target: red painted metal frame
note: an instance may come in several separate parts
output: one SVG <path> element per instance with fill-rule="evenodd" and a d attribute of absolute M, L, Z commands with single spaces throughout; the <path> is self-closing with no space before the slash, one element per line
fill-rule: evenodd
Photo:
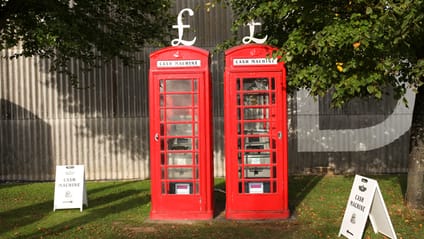
<path fill-rule="evenodd" d="M 150 55 L 149 89 L 150 137 L 150 163 L 151 185 L 151 200 L 152 206 L 150 214 L 150 218 L 154 220 L 204 220 L 213 218 L 213 172 L 212 105 L 209 52 L 199 48 L 190 46 L 176 46 L 164 48 L 155 52 Z M 191 82 L 191 89 L 185 89 L 181 91 L 167 91 L 163 86 L 162 93 L 160 87 L 161 83 L 182 81 Z M 191 131 L 198 131 L 189 135 L 167 135 L 168 128 L 178 124 L 191 125 Z M 177 165 L 170 165 L 169 153 L 192 155 L 191 164 Z M 192 98 L 192 105 L 174 106 L 169 106 L 162 102 L 177 95 Z M 174 110 L 186 110 L 190 112 L 188 120 L 175 122 L 162 115 Z M 169 177 L 168 173 L 170 169 L 191 170 L 192 178 L 177 179 Z M 169 140 L 180 140 L 191 140 L 189 149 L 182 148 L 170 149 L 168 145 Z M 190 194 L 186 195 L 176 193 L 178 183 L 188 184 L 190 188 Z M 171 62 L 182 62 L 187 65 L 165 65 Z M 174 191 L 169 191 L 172 183 Z M 197 153 L 198 160 L 194 159 Z M 198 182 L 199 188 L 195 187 Z M 192 64 L 193 60 L 198 62 Z"/>
<path fill-rule="evenodd" d="M 235 59 L 268 59 L 275 49 L 269 46 L 256 44 L 250 44 L 232 48 L 226 51 L 226 64 L 224 84 L 224 101 L 226 173 L 226 219 L 283 219 L 288 218 L 290 214 L 288 206 L 288 176 L 287 153 L 287 114 L 286 91 L 286 75 L 284 63 L 280 62 L 273 64 L 248 64 L 233 65 Z M 269 140 L 269 149 L 245 149 L 245 141 L 260 136 Z M 262 123 L 270 126 L 264 135 L 248 135 L 245 131 L 244 124 L 255 123 Z M 258 109 L 264 112 L 268 112 L 268 117 L 263 120 L 246 120 L 243 112 L 250 109 Z M 245 90 L 242 85 L 253 79 L 259 79 L 268 84 L 268 90 Z M 246 97 L 254 94 L 267 96 L 268 103 L 257 106 L 247 105 Z M 269 177 L 252 177 L 246 172 L 253 167 L 269 169 Z M 249 163 L 246 156 L 253 153 L 269 155 L 269 162 L 261 162 Z M 252 193 L 247 189 L 248 185 L 255 185 L 255 181 L 258 186 L 267 187 L 268 192 Z M 276 85 L 269 88 L 272 83 Z"/>

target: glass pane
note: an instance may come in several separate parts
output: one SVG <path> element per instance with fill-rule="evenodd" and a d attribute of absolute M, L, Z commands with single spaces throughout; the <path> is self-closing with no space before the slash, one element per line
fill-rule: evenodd
<path fill-rule="evenodd" d="M 249 164 L 253 165 L 258 164 L 269 164 L 270 162 L 270 155 L 265 153 L 256 153 L 246 152 L 245 155 L 245 164 Z"/>
<path fill-rule="evenodd" d="M 191 168 L 168 168 L 168 178 L 171 179 L 192 179 L 193 177 L 193 169 Z"/>
<path fill-rule="evenodd" d="M 261 152 L 262 150 L 266 150 L 270 148 L 269 139 L 269 137 L 245 137 L 245 149 L 248 150 L 252 150 L 257 152 Z"/>
<path fill-rule="evenodd" d="M 164 101 L 165 103 L 164 99 L 164 95 L 163 94 L 159 94 L 161 95 L 158 97 L 160 97 L 159 102 L 160 102 L 160 106 L 163 107 L 164 105 Z"/>
<path fill-rule="evenodd" d="M 245 78 L 247 79 L 243 79 L 243 90 L 268 90 L 269 88 L 269 80 L 266 78 Z"/>
<path fill-rule="evenodd" d="M 193 133 L 192 124 L 168 124 L 168 135 L 171 136 L 182 136 L 193 135 Z M 197 124 L 195 124 L 194 131 L 194 135 L 197 135 Z"/>
<path fill-rule="evenodd" d="M 245 178 L 269 178 L 270 176 L 270 167 L 266 167 L 248 166 L 250 167 L 245 167 Z"/>
<path fill-rule="evenodd" d="M 193 103 L 192 94 L 174 94 L 172 95 L 167 95 L 165 100 L 166 102 L 166 106 L 168 107 L 185 106 L 189 106 L 193 105 Z M 196 101 L 194 105 L 197 105 L 197 98 Z"/>
<path fill-rule="evenodd" d="M 193 106 L 198 106 L 198 95 L 196 94 L 194 95 L 193 96 Z"/>
<path fill-rule="evenodd" d="M 277 156 L 276 152 L 272 152 L 272 163 L 275 164 L 276 162 Z"/>
<path fill-rule="evenodd" d="M 164 165 L 165 163 L 165 154 L 163 153 L 161 153 L 161 165 Z"/>
<path fill-rule="evenodd" d="M 196 194 L 199 194 L 200 192 L 200 187 L 199 182 L 197 182 L 195 183 L 196 187 Z"/>
<path fill-rule="evenodd" d="M 161 193 L 164 194 L 165 194 L 167 190 L 166 189 L 166 185 L 163 181 L 161 184 Z"/>
<path fill-rule="evenodd" d="M 170 121 L 192 121 L 193 119 L 193 113 L 192 109 L 166 109 L 168 110 L 161 109 L 161 115 L 160 113 L 161 119 L 161 121 L 165 120 Z M 197 119 L 197 115 L 195 115 L 196 121 Z"/>
<path fill-rule="evenodd" d="M 253 120 L 268 119 L 269 117 L 269 109 L 267 108 L 245 108 L 244 111 L 244 119 L 247 120 Z"/>
<path fill-rule="evenodd" d="M 169 92 L 187 92 L 192 91 L 193 87 L 192 88 L 192 83 L 193 81 L 191 79 L 187 80 L 183 80 L 178 79 L 174 80 L 167 80 L 166 83 L 166 91 Z"/>
<path fill-rule="evenodd" d="M 198 119 L 199 111 L 196 107 L 194 110 L 194 115 L 193 118 L 194 116 L 193 120 L 195 121 L 198 121 L 199 117 Z"/>
<path fill-rule="evenodd" d="M 168 153 L 168 164 L 171 165 L 191 165 L 193 161 L 192 158 L 193 153 Z"/>
<path fill-rule="evenodd" d="M 199 139 L 195 138 L 195 142 L 194 147 L 195 150 L 198 149 L 198 140 Z M 197 133 L 197 132 L 196 131 L 196 133 Z"/>
<path fill-rule="evenodd" d="M 244 105 L 268 105 L 269 103 L 269 95 L 267 94 L 256 94 L 250 93 L 252 94 L 244 94 Z"/>
<path fill-rule="evenodd" d="M 165 144 L 163 139 L 161 139 L 160 142 L 160 149 L 163 150 L 165 149 Z"/>
<path fill-rule="evenodd" d="M 164 131 L 165 125 L 164 124 L 160 124 L 160 135 L 163 136 L 164 135 Z"/>
<path fill-rule="evenodd" d="M 199 157 L 197 153 L 195 155 L 195 165 L 198 165 L 199 163 Z"/>
<path fill-rule="evenodd" d="M 160 91 L 161 93 L 165 91 L 164 88 L 164 82 L 166 81 L 162 80 L 159 80 L 159 85 Z"/>
<path fill-rule="evenodd" d="M 192 148 L 192 138 L 172 138 L 168 140 L 168 149 L 171 150 L 191 150 Z"/>
<path fill-rule="evenodd" d="M 247 134 L 268 134 L 269 130 L 270 126 L 269 128 L 270 123 L 268 122 L 245 122 L 244 125 L 244 133 Z"/>
<path fill-rule="evenodd" d="M 199 169 L 197 166 L 195 169 L 195 173 L 194 177 L 195 179 L 199 179 L 199 175 L 200 177 L 199 173 Z"/>

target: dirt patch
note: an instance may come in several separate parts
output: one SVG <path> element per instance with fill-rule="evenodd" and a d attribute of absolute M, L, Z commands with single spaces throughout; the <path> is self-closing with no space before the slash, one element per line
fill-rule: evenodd
<path fill-rule="evenodd" d="M 154 233 L 158 231 L 155 227 L 151 226 L 147 226 L 143 227 L 133 227 L 127 228 L 127 230 L 133 233 L 137 233 L 135 234 L 142 233 Z"/>

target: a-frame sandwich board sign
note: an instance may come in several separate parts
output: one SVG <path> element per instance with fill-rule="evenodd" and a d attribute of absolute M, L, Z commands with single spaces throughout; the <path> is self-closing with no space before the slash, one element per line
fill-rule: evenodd
<path fill-rule="evenodd" d="M 370 220 L 375 233 L 381 233 L 390 238 L 397 239 L 392 223 L 383 199 L 381 191 L 376 180 L 357 175 L 356 175 L 347 204 L 341 227 L 339 233 L 339 237 L 342 235 L 350 239 L 361 239 L 362 237 L 368 217 Z"/>
<path fill-rule="evenodd" d="M 83 205 L 88 206 L 86 189 L 85 182 L 85 176 L 84 165 L 57 165 L 56 168 L 55 186 L 54 199 L 54 206 L 53 210 L 60 209 L 66 209 L 79 208 L 82 213 Z"/>

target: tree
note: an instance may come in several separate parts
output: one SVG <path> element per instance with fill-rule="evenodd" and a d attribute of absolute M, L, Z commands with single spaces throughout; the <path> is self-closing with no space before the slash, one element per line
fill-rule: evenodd
<path fill-rule="evenodd" d="M 342 0 L 319 1 L 311 0 L 254 0 L 250 1 L 234 0 L 224 0 L 232 8 L 236 17 L 234 24 L 234 30 L 252 19 L 263 21 L 262 34 L 268 35 L 268 43 L 281 49 L 274 54 L 281 55 L 286 63 L 290 77 L 288 84 L 290 88 L 307 88 L 312 96 L 323 96 L 331 92 L 333 106 L 340 107 L 351 99 L 359 97 L 374 97 L 380 99 L 387 89 L 393 89 L 394 96 L 399 99 L 403 97 L 408 87 L 416 89 L 423 84 L 424 68 L 424 60 L 423 56 L 424 48 L 424 0 L 418 0 Z M 415 186 L 408 184 L 408 201 L 412 207 L 423 207 L 424 196 L 423 190 L 424 160 L 415 160 L 413 171 L 421 176 L 421 183 Z M 424 158 L 424 153 L 419 156 Z"/>
<path fill-rule="evenodd" d="M 167 39 L 167 31 L 171 18 L 169 12 L 170 4 L 169 0 L 86 0 L 82 1 L 74 0 L 0 0 L 0 50 L 6 49 L 20 45 L 22 50 L 10 57 L 15 58 L 22 56 L 28 57 L 36 55 L 54 59 L 52 69 L 71 73 L 67 67 L 70 59 L 80 59 L 88 70 L 117 56 L 126 64 L 135 63 L 135 58 L 131 53 L 140 50 L 144 45 L 152 43 L 158 39 Z"/>

